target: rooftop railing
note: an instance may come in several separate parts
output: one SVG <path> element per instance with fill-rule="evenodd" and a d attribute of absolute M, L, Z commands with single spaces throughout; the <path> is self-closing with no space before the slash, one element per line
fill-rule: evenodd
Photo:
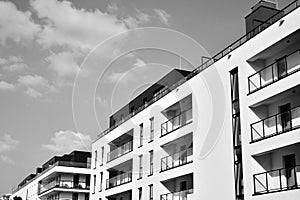
<path fill-rule="evenodd" d="M 193 195 L 193 189 L 187 189 L 189 190 L 179 191 L 177 192 L 164 194 L 160 196 L 160 200 L 193 200 L 192 193 Z"/>
<path fill-rule="evenodd" d="M 281 112 L 275 115 L 266 118 L 260 121 L 251 124 L 251 141 L 254 142 L 268 138 L 273 136 L 293 130 L 297 128 L 300 128 L 300 106 L 291 109 L 285 112 Z"/>
<path fill-rule="evenodd" d="M 165 157 L 161 159 L 161 171 L 164 171 L 178 167 L 192 162 L 193 148 L 189 148 L 175 153 L 171 155 Z"/>
<path fill-rule="evenodd" d="M 237 40 L 217 54 L 205 62 L 194 70 L 188 75 L 180 80 L 176 83 L 169 87 L 168 87 L 157 96 L 145 104 L 138 108 L 135 112 L 128 115 L 121 121 L 117 123 L 111 127 L 102 132 L 98 135 L 98 139 L 104 136 L 114 129 L 116 128 L 126 121 L 134 116 L 166 95 L 178 87 L 198 74 L 215 63 L 216 62 L 236 49 L 254 37 L 273 24 L 296 9 L 300 6 L 300 0 L 295 0 L 264 22 Z"/>
<path fill-rule="evenodd" d="M 116 176 L 109 179 L 107 179 L 106 185 L 106 189 L 108 189 L 119 186 L 120 185 L 128 183 L 132 181 L 132 172 L 127 172 Z"/>
<path fill-rule="evenodd" d="M 288 190 L 295 189 L 299 189 L 300 187 L 300 165 L 296 165 L 296 166 L 288 168 L 283 168 L 269 171 L 253 175 L 254 187 L 254 193 L 255 195 L 264 194 L 275 192 Z"/>
<path fill-rule="evenodd" d="M 271 84 L 300 70 L 300 51 L 298 50 L 277 60 L 272 64 L 264 68 L 259 71 L 248 77 L 248 83 L 249 93 L 252 93 L 257 91 Z"/>
<path fill-rule="evenodd" d="M 192 109 L 188 109 L 190 110 L 186 110 L 177 115 L 173 117 L 167 121 L 161 124 L 161 136 L 164 136 L 171 132 L 180 128 L 192 122 Z"/>
<path fill-rule="evenodd" d="M 130 141 L 117 148 L 107 153 L 107 162 L 111 162 L 110 161 L 122 156 L 123 155 L 131 151 L 132 151 L 133 147 L 133 141 Z"/>

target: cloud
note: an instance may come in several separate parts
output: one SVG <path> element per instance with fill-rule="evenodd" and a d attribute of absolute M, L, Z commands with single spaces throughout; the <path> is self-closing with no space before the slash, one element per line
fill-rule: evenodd
<path fill-rule="evenodd" d="M 0 138 L 0 161 L 7 164 L 14 164 L 14 162 L 11 158 L 6 155 L 2 154 L 5 153 L 12 151 L 16 149 L 18 144 L 19 144 L 19 141 L 12 138 L 11 135 L 7 134 L 4 134 L 2 138 L 1 140 Z"/>
<path fill-rule="evenodd" d="M 146 63 L 142 60 L 138 58 L 137 57 L 136 61 L 133 66 L 136 67 L 142 67 L 146 66 Z"/>
<path fill-rule="evenodd" d="M 43 96 L 42 93 L 41 93 L 36 90 L 32 88 L 27 88 L 27 90 L 25 92 L 27 95 L 33 98 L 41 98 Z"/>
<path fill-rule="evenodd" d="M 172 16 L 165 11 L 161 9 L 154 9 L 154 11 L 157 15 L 161 22 L 166 25 L 169 25 L 169 21 L 171 17 Z"/>
<path fill-rule="evenodd" d="M 58 75 L 62 77 L 76 74 L 78 72 L 79 68 L 78 63 L 77 65 L 79 58 L 81 58 L 83 56 L 78 53 L 68 52 L 62 52 L 55 54 L 55 53 L 47 57 L 46 60 L 49 64 L 49 68 L 55 71 Z"/>
<path fill-rule="evenodd" d="M 29 11 L 23 12 L 17 9 L 15 5 L 13 3 L 6 1 L 0 1 L 0 43 L 5 46 L 6 41 L 9 39 L 16 42 L 20 42 L 22 39 L 27 40 L 33 40 L 35 36 L 40 29 L 39 25 L 35 24 L 31 17 L 31 13 Z"/>
<path fill-rule="evenodd" d="M 15 91 L 16 90 L 16 86 L 10 83 L 4 81 L 0 81 L 0 90 L 7 91 Z"/>
<path fill-rule="evenodd" d="M 4 134 L 4 135 L 0 141 L 0 153 L 11 151 L 15 149 L 19 143 L 20 142 L 16 140 L 11 137 L 12 136 L 8 134 Z"/>
<path fill-rule="evenodd" d="M 45 93 L 53 92 L 57 92 L 57 88 L 56 88 L 51 84 L 50 84 L 48 80 L 41 76 L 37 75 L 26 75 L 24 76 L 20 76 L 17 81 L 18 81 L 19 85 L 25 87 L 25 94 L 29 95 L 29 96 L 34 98 L 38 98 L 42 97 Z"/>
<path fill-rule="evenodd" d="M 134 16 L 128 16 L 125 18 L 123 20 L 129 29 L 136 28 L 150 21 L 151 17 L 151 16 L 137 9 L 136 8 L 137 15 L 133 17 Z"/>
<path fill-rule="evenodd" d="M 92 141 L 91 136 L 80 133 L 77 133 L 70 130 L 65 130 L 67 131 L 61 131 L 54 133 L 54 135 L 51 139 L 51 143 L 42 145 L 45 148 L 52 151 L 57 152 L 65 153 L 70 152 L 74 150 L 90 150 Z"/>
<path fill-rule="evenodd" d="M 96 101 L 99 105 L 104 106 L 108 106 L 108 104 L 107 100 L 106 100 L 100 96 L 97 96 L 96 99 Z"/>
<path fill-rule="evenodd" d="M 21 71 L 28 69 L 30 68 L 24 63 L 22 58 L 20 57 L 14 56 L 10 56 L 7 58 L 0 58 L 0 66 L 1 66 L 3 70 L 10 72 Z"/>
<path fill-rule="evenodd" d="M 9 157 L 5 155 L 0 155 L 0 161 L 4 162 L 2 163 L 10 164 L 14 164 L 15 162 Z"/>
<path fill-rule="evenodd" d="M 38 42 L 45 47 L 60 46 L 67 47 L 73 49 L 79 49 L 84 51 L 87 49 L 91 49 L 96 45 L 111 36 L 127 30 L 125 24 L 114 16 L 103 12 L 98 9 L 88 10 L 75 8 L 73 4 L 68 1 L 46 0 L 41 1 L 39 0 L 31 0 L 30 5 L 39 18 L 43 21 L 42 30 L 38 36 Z"/>
<path fill-rule="evenodd" d="M 108 3 L 107 10 L 109 13 L 115 13 L 120 10 L 119 9 L 119 8 L 115 2 L 113 2 L 109 4 Z"/>

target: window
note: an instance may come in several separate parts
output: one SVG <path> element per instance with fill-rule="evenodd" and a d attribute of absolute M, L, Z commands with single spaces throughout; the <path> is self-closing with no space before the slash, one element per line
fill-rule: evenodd
<path fill-rule="evenodd" d="M 72 200 L 78 200 L 78 193 L 73 193 L 72 196 Z"/>
<path fill-rule="evenodd" d="M 150 170 L 149 176 L 153 175 L 153 150 L 152 150 L 148 152 L 150 153 L 150 169 L 149 172 Z"/>
<path fill-rule="evenodd" d="M 142 178 L 143 168 L 143 155 L 139 155 L 139 175 L 138 179 L 141 179 Z"/>
<path fill-rule="evenodd" d="M 103 179 L 103 172 L 100 172 L 100 186 L 99 191 L 101 192 L 102 191 Z"/>
<path fill-rule="evenodd" d="M 89 193 L 85 194 L 85 196 L 84 200 L 89 200 L 89 194 L 87 194 Z"/>
<path fill-rule="evenodd" d="M 149 187 L 149 200 L 153 200 L 153 184 L 150 184 Z"/>
<path fill-rule="evenodd" d="M 143 123 L 141 123 L 140 126 L 140 146 L 139 144 L 140 148 L 143 144 Z"/>
<path fill-rule="evenodd" d="M 93 193 L 95 193 L 96 183 L 96 175 L 94 175 L 94 180 L 93 189 Z"/>
<path fill-rule="evenodd" d="M 151 118 L 150 119 L 150 141 L 148 142 L 152 142 L 154 139 L 154 117 L 153 117 Z"/>
<path fill-rule="evenodd" d="M 142 187 L 141 187 L 139 188 L 138 189 L 139 193 L 138 194 L 138 200 L 142 200 Z"/>
<path fill-rule="evenodd" d="M 101 147 L 101 157 L 100 166 L 103 165 L 104 155 L 104 147 L 105 146 Z"/>
<path fill-rule="evenodd" d="M 97 159 L 98 155 L 97 154 L 97 150 L 95 150 L 94 155 L 94 169 L 96 169 L 97 165 Z"/>

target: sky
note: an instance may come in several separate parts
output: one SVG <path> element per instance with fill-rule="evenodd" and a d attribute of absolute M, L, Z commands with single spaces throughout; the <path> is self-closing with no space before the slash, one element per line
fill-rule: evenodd
<path fill-rule="evenodd" d="M 0 0 L 0 178 L 0 194 L 8 193 L 24 178 L 53 156 L 68 153 L 75 149 L 82 150 L 89 150 L 97 135 L 108 127 L 108 117 L 173 68 L 183 68 L 189 70 L 195 68 L 202 55 L 209 56 L 215 54 L 240 37 L 245 33 L 244 18 L 257 0 L 118 0 L 77 0 L 69 1 L 47 0 L 16 0 L 6 1 Z M 196 43 L 201 46 L 201 55 L 196 54 L 191 46 Z M 279 9 L 289 2 L 283 0 L 279 0 Z M 195 60 L 191 63 L 186 60 L 191 54 Z M 157 48 L 144 48 L 153 46 Z"/>

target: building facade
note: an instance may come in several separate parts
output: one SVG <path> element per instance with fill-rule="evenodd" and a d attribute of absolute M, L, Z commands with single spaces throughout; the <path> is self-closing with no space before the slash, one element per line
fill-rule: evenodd
<path fill-rule="evenodd" d="M 41 166 L 36 169 L 36 173 L 31 174 L 22 181 L 13 192 L 10 198 L 12 200 L 16 197 L 20 197 L 24 200 L 60 200 L 64 199 L 81 200 L 89 200 L 90 176 L 90 170 L 91 152 L 73 151 L 72 153 L 61 156 L 55 156 Z"/>
<path fill-rule="evenodd" d="M 299 134 L 300 120 L 300 18 L 300 1 L 296 0 L 279 11 L 273 2 L 261 1 L 251 8 L 251 13 L 245 17 L 246 23 L 246 34 L 193 71 L 188 73 L 178 70 L 174 70 L 157 82 L 155 91 L 149 88 L 119 111 L 111 116 L 109 129 L 101 133 L 92 145 L 91 198 L 95 200 L 187 200 L 209 199 L 248 200 L 254 199 L 261 200 L 284 199 L 295 200 L 300 198 L 300 138 Z"/>

